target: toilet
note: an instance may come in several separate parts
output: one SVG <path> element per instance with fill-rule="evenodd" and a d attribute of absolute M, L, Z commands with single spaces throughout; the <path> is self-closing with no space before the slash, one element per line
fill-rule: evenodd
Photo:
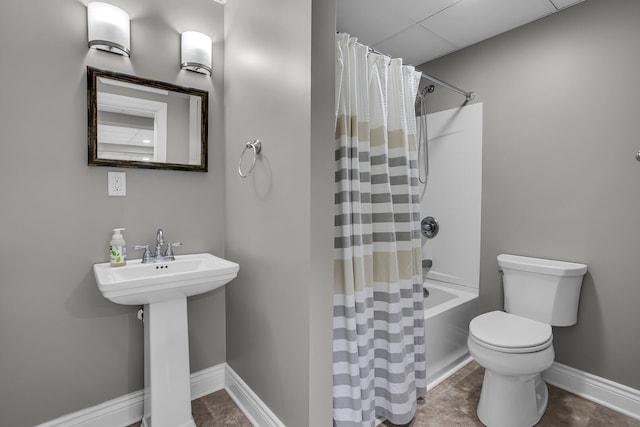
<path fill-rule="evenodd" d="M 485 370 L 484 378 L 477 413 L 482 423 L 489 427 L 531 427 L 539 421 L 547 407 L 548 391 L 541 374 L 553 364 L 554 356 L 552 326 L 571 326 L 577 322 L 578 303 L 583 277 L 587 270 L 587 265 L 567 262 L 503 254 L 496 257 L 503 273 L 504 311 L 493 311 L 475 317 L 470 323 L 467 344 L 471 355 Z"/>

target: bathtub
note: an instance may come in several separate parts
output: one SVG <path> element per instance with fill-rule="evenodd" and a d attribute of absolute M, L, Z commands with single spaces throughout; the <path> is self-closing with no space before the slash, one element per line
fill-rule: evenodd
<path fill-rule="evenodd" d="M 430 279 L 424 279 L 424 286 L 429 292 L 429 296 L 425 298 L 425 342 L 426 354 L 427 388 L 431 389 L 471 361 L 467 346 L 468 325 L 478 312 L 478 295 L 477 290 Z"/>

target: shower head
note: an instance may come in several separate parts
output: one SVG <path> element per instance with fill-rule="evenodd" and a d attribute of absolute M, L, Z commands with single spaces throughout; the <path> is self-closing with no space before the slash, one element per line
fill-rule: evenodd
<path fill-rule="evenodd" d="M 428 85 L 421 91 L 419 92 L 418 97 L 419 98 L 421 99 L 425 97 L 427 93 L 433 93 L 435 90 L 435 86 L 433 85 Z"/>

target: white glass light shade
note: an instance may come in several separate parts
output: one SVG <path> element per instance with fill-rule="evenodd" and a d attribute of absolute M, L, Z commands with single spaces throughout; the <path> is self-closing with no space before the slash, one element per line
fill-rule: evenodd
<path fill-rule="evenodd" d="M 187 31 L 182 33 L 181 38 L 181 68 L 184 69 L 208 75 L 212 75 L 212 41 L 210 37 L 202 33 L 194 31 Z"/>
<path fill-rule="evenodd" d="M 93 2 L 88 4 L 87 8 L 88 30 L 88 41 L 89 47 L 115 53 L 126 56 L 130 56 L 130 20 L 129 16 L 126 12 L 119 8 L 109 4 L 101 2 Z"/>

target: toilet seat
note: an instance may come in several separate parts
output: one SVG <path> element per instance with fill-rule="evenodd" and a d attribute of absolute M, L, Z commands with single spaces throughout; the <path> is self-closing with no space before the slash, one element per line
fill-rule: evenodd
<path fill-rule="evenodd" d="M 486 348 L 503 353 L 530 353 L 543 350 L 550 346 L 553 339 L 551 326 L 545 323 L 529 319 L 501 311 L 493 311 L 474 317 L 469 326 L 470 336 L 480 345 Z"/>

